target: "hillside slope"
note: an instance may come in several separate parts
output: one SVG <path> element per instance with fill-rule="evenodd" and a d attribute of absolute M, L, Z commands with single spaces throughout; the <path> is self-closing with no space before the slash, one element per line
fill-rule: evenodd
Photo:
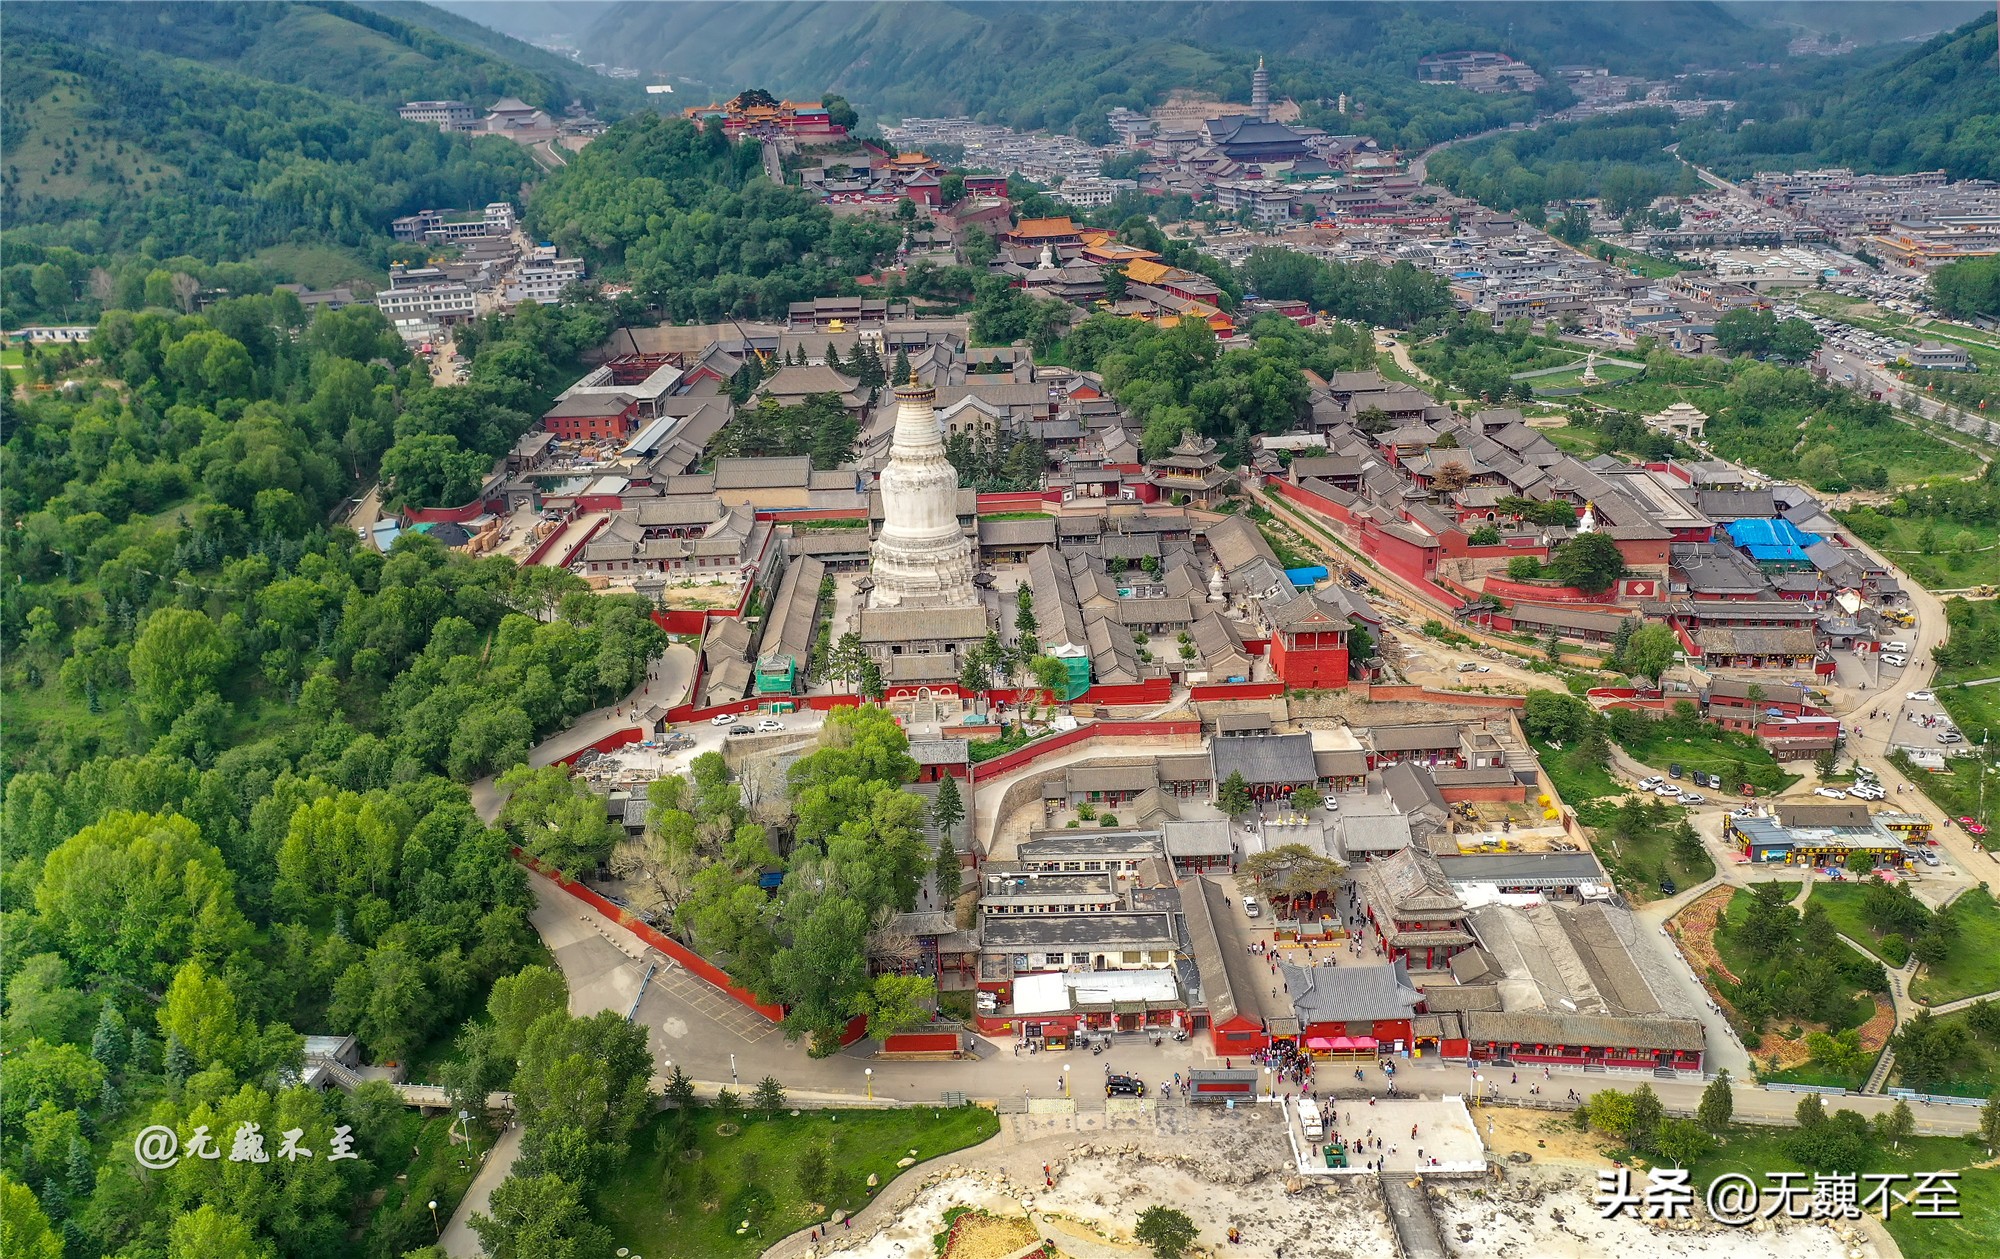
<path fill-rule="evenodd" d="M 315 3 L 175 2 L 126 5 L 55 3 L 12 6 L 7 22 L 9 37 L 43 37 L 96 47 L 112 53 L 155 52 L 289 86 L 306 87 L 367 104 L 391 106 L 413 98 L 462 98 L 482 106 L 505 94 L 557 110 L 579 96 L 622 112 L 640 101 L 639 89 L 595 75 L 585 68 L 427 6 L 415 4 L 356 5 L 332 0 Z"/>
<path fill-rule="evenodd" d="M 1291 78 L 1312 81 L 1333 68 L 1358 72 L 1414 89 L 1415 60 L 1426 53 L 1471 47 L 1505 47 L 1539 64 L 1583 62 L 1625 70 L 1674 70 L 1688 63 L 1727 66 L 1781 54 L 1785 35 L 1753 28 L 1716 5 L 1685 0 L 1660 4 L 1384 3 L 985 4 L 927 0 L 910 3 L 777 3 L 737 0 L 718 4 L 618 3 L 591 28 L 582 49 L 589 60 L 615 59 L 686 85 L 683 90 L 721 95 L 755 83 L 780 93 L 838 92 L 879 115 L 964 110 L 1018 125 L 1070 126 L 1076 115 L 1121 103 L 1139 105 L 1175 86 L 1206 86 L 1240 98 L 1257 55 L 1272 58 L 1280 91 L 1301 93 Z"/>
<path fill-rule="evenodd" d="M 1781 81 L 1746 79 L 1738 93 L 1739 107 L 1715 127 L 1688 127 L 1680 152 L 1689 159 L 1730 174 L 1746 174 L 1756 169 L 1839 164 L 1870 171 L 1889 172 L 1944 168 L 1957 178 L 2000 178 L 2000 74 L 1996 74 L 1996 18 L 1990 10 L 1976 20 L 1888 60 L 1847 75 L 1823 77 L 1814 90 L 1801 92 Z"/>
<path fill-rule="evenodd" d="M 408 26 L 428 30 L 467 49 L 480 51 L 501 62 L 525 70 L 559 90 L 558 104 L 581 98 L 605 118 L 615 118 L 647 106 L 642 85 L 628 80 L 614 80 L 596 73 L 581 64 L 537 47 L 499 23 L 487 24 L 448 7 L 401 0 L 358 0 L 356 7 Z M 500 6 L 505 9 L 552 13 L 551 23 L 580 28 L 603 4 L 526 5 L 517 3 Z"/>
<path fill-rule="evenodd" d="M 525 150 L 502 139 L 441 135 L 432 127 L 401 122 L 385 104 L 353 102 L 358 89 L 334 95 L 261 77 L 291 73 L 280 62 L 312 62 L 310 35 L 333 16 L 310 6 L 164 6 L 161 12 L 197 20 L 169 24 L 120 50 L 106 44 L 130 18 L 122 6 L 37 5 L 12 7 L 0 46 L 0 71 L 8 85 L 1 119 L 9 141 L 0 202 L 11 237 L 73 246 L 87 253 L 236 260 L 278 243 L 372 251 L 386 242 L 389 219 L 425 206 L 473 205 L 514 194 L 535 169 Z M 319 63 L 353 70 L 380 102 L 414 89 L 440 95 L 456 86 L 531 87 L 533 77 L 491 61 L 474 69 L 449 48 L 432 65 L 456 65 L 463 78 L 440 80 L 402 57 L 381 58 L 362 27 L 349 25 L 339 46 L 322 39 Z M 149 44 L 169 45 L 202 59 L 139 50 Z M 243 21 L 234 27 L 210 19 L 227 9 Z M 99 18 L 88 39 L 75 30 Z"/>

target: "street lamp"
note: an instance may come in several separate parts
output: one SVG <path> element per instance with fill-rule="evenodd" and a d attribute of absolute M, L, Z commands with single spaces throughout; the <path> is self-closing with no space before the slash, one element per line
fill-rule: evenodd
<path fill-rule="evenodd" d="M 428 1206 L 433 1218 L 434 1228 L 434 1233 L 441 1239 L 441 1226 L 438 1221 L 437 1212 L 438 1203 L 435 1199 L 428 1201 Z"/>
<path fill-rule="evenodd" d="M 729 1056 L 730 1068 L 732 1079 L 732 1084 L 738 1084 L 737 1068 L 735 1055 L 732 1052 Z"/>
<path fill-rule="evenodd" d="M 1064 1094 L 1065 1098 L 1071 1097 L 1070 1088 L 1070 1064 L 1064 1064 L 1062 1069 L 1063 1073 Z"/>
<path fill-rule="evenodd" d="M 872 1068 L 864 1068 L 864 1072 L 867 1098 L 872 1101 L 872 1077 L 873 1073 Z"/>

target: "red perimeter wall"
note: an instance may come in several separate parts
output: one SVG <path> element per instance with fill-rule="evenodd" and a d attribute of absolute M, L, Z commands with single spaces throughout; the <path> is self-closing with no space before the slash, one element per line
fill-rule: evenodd
<path fill-rule="evenodd" d="M 557 872 L 517 848 L 514 855 L 527 867 L 546 877 L 560 889 L 632 932 L 646 943 L 749 1009 L 774 1022 L 781 1021 L 785 1013 L 781 1007 L 760 1002 L 753 994 L 737 986 L 727 974 L 706 959 L 649 926 L 580 884 L 566 880 Z"/>

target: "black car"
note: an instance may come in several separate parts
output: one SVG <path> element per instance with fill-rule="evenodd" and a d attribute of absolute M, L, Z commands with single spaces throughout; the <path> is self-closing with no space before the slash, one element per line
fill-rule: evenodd
<path fill-rule="evenodd" d="M 750 726 L 738 724 L 729 728 L 727 734 L 732 736 L 739 735 L 748 735 L 754 733 L 753 729 Z"/>
<path fill-rule="evenodd" d="M 1664 896 L 1673 896 L 1677 890 L 1677 883 L 1669 876 L 1663 876 L 1659 884 L 1659 889 Z"/>
<path fill-rule="evenodd" d="M 1669 776 L 1674 779 L 1679 779 L 1683 777 L 1684 771 L 1682 766 L 1677 763 L 1670 763 L 1668 770 Z"/>
<path fill-rule="evenodd" d="M 1146 1086 L 1143 1080 L 1131 1076 L 1116 1075 L 1108 1078 L 1104 1091 L 1107 1097 L 1122 1096 L 1143 1097 L 1146 1092 Z"/>

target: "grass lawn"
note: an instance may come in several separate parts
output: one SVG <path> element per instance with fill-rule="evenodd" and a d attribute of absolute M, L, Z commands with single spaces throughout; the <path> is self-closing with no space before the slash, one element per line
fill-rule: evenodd
<path fill-rule="evenodd" d="M 1983 1148 L 1962 1137 L 1919 1137 L 1902 1143 L 1900 1150 L 1870 1148 L 1861 1167 L 1835 1169 L 1843 1172 L 1904 1174 L 1951 1169 L 1965 1169 L 1959 1183 L 1962 1220 L 1915 1218 L 1899 1203 L 1886 1224 L 1904 1254 L 1929 1259 L 1990 1259 L 2000 1228 L 2000 1170 L 1970 1170 L 1974 1162 L 1983 1158 Z M 1807 1171 L 1783 1150 L 1788 1131 L 1748 1126 L 1729 1129 L 1722 1144 L 1692 1166 L 1690 1181 L 1703 1188 L 1724 1172 L 1745 1174 L 1762 1189 L 1770 1172 Z M 1907 1195 L 1914 1187 L 1914 1181 L 1891 1185 Z M 1827 1099 L 1829 1111 L 1839 1108 L 1838 1099 Z"/>
<path fill-rule="evenodd" d="M 1582 380 L 1583 368 L 1580 364 L 1575 370 L 1567 372 L 1529 378 L 1528 383 L 1538 392 L 1559 388 L 1564 389 L 1587 387 Z M 1605 384 L 1613 384 L 1639 375 L 1642 370 L 1601 362 L 1597 366 L 1596 371 L 1599 381 Z"/>
<path fill-rule="evenodd" d="M 1723 775 L 1726 779 L 1739 772 L 1744 780 L 1754 784 L 1764 795 L 1781 791 L 1800 779 L 1783 771 L 1769 751 L 1747 736 L 1735 735 L 1704 725 L 1692 734 L 1676 734 L 1666 729 L 1666 721 L 1644 722 L 1637 735 L 1620 745 L 1639 762 L 1665 771 L 1672 764 Z"/>
<path fill-rule="evenodd" d="M 1612 826 L 1620 807 L 1613 801 L 1599 797 L 1575 806 L 1579 821 L 1595 830 L 1593 851 L 1620 890 L 1636 904 L 1659 898 L 1662 874 L 1671 877 L 1680 890 L 1713 878 L 1716 865 L 1705 847 L 1691 862 L 1673 854 L 1672 833 L 1686 813 L 1680 806 L 1660 806 L 1660 820 L 1636 835 L 1621 834 Z M 1625 789 L 1617 788 L 1613 794 L 1626 794 Z"/>
<path fill-rule="evenodd" d="M 316 288 L 330 287 L 350 279 L 363 279 L 379 286 L 387 283 L 386 272 L 378 265 L 354 251 L 334 246 L 283 244 L 265 247 L 255 255 L 254 261 L 267 268 L 291 276 L 294 281 Z"/>
<path fill-rule="evenodd" d="M 1760 1082 L 1789 1083 L 1858 1090 L 1863 1087 L 1875 1061 L 1871 1055 L 1866 1069 L 1852 1073 L 1840 1073 L 1816 1062 L 1811 1061 L 1774 1072 L 1766 1070 L 1760 1071 L 1757 1077 Z"/>
<path fill-rule="evenodd" d="M 1612 256 L 1609 260 L 1615 265 L 1647 278 L 1667 278 L 1689 269 L 1686 264 L 1593 239 L 1587 246 L 1587 250 L 1594 254 L 1601 249 L 1608 249 Z"/>
<path fill-rule="evenodd" d="M 1953 902 L 1950 911 L 1959 928 L 1959 936 L 1943 963 L 1923 968 L 1921 977 L 1911 982 L 1910 993 L 1917 1001 L 1938 1004 L 2000 990 L 2000 905 L 1983 885 L 1967 891 Z"/>
<path fill-rule="evenodd" d="M 1585 802 L 1623 795 L 1627 790 L 1603 767 L 1577 761 L 1572 749 L 1556 750 L 1543 743 L 1530 741 L 1532 748 L 1563 801 L 1574 808 Z"/>
<path fill-rule="evenodd" d="M 2000 583 L 2000 526 L 1886 516 L 1889 526 L 1885 532 L 1872 524 L 1877 515 L 1869 512 L 1863 516 L 1881 536 L 1869 538 L 1871 544 L 1921 585 L 1933 591 Z M 1960 550 L 1960 536 L 1969 539 L 1968 550 Z"/>
<path fill-rule="evenodd" d="M 1982 1042 L 1969 1026 L 1967 1011 L 1957 1011 L 1937 1018 L 1938 1023 L 1958 1026 L 1965 1029 L 1967 1049 L 1954 1060 L 1942 1079 L 1927 1081 L 1920 1085 L 1903 1078 L 1900 1069 L 1892 1074 L 1890 1085 L 1917 1088 L 1925 1092 L 1962 1097 L 1987 1098 L 2000 1091 L 2000 1047 L 1990 1042 Z"/>
<path fill-rule="evenodd" d="M 731 1259 L 757 1255 L 783 1236 L 828 1218 L 833 1209 L 857 1210 L 874 1195 L 864 1182 L 874 1172 L 885 1186 L 900 1172 L 895 1163 L 915 1149 L 919 1162 L 979 1143 L 998 1133 L 997 1115 L 981 1106 L 937 1110 L 921 1109 L 781 1112 L 775 1119 L 749 1113 L 727 1118 L 711 1107 L 692 1111 L 696 1139 L 687 1154 L 674 1151 L 669 1136 L 676 1112 L 660 1112 L 635 1136 L 629 1158 L 597 1193 L 596 1218 L 611 1229 L 615 1243 L 652 1259 Z M 823 1149 L 830 1172 L 828 1184 L 809 1195 L 801 1189 L 796 1173 L 808 1147 Z M 740 1235 L 736 1229 L 746 1217 L 754 1226 Z"/>
<path fill-rule="evenodd" d="M 1768 971 L 1769 956 L 1751 953 L 1737 938 L 1735 927 L 1740 923 L 1753 896 L 1750 890 L 1739 888 L 1733 894 L 1718 923 L 1714 938 L 1717 955 L 1730 972 L 1743 981 Z M 1832 1033 L 1862 1026 L 1876 1012 L 1873 998 L 1851 985 L 1843 984 L 1844 990 L 1851 999 L 1846 1017 L 1829 1024 L 1827 1030 Z M 1768 1019 L 1764 1036 L 1774 1038 L 1792 1024 L 1804 1022 L 1791 1015 L 1780 1014 Z M 1819 1069 L 1809 1063 L 1807 1067 L 1794 1069 Z"/>
<path fill-rule="evenodd" d="M 1815 882 L 1809 897 L 1810 902 L 1821 905 L 1838 932 L 1866 948 L 1886 964 L 1895 967 L 1902 965 L 1907 956 L 1891 957 L 1882 955 L 1879 945 L 1881 934 L 1868 924 L 1860 909 L 1866 891 L 1862 883 L 1850 882 L 1836 883 Z"/>
<path fill-rule="evenodd" d="M 480 1123 L 470 1125 L 471 1144 L 452 1144 L 449 1135 L 450 1118 L 446 1115 L 419 1121 L 414 1111 L 407 1117 L 414 1132 L 405 1141 L 419 1151 L 404 1167 L 383 1167 L 385 1196 L 372 1212 L 367 1233 L 380 1254 L 399 1254 L 433 1244 L 436 1234 L 428 1202 L 437 1202 L 437 1220 L 448 1220 L 468 1189 L 480 1165 L 480 1155 L 493 1145 L 493 1135 Z"/>
<path fill-rule="evenodd" d="M 0 347 L 0 367 L 15 371 L 25 367 L 24 349 L 18 344 L 10 341 L 4 347 Z"/>

